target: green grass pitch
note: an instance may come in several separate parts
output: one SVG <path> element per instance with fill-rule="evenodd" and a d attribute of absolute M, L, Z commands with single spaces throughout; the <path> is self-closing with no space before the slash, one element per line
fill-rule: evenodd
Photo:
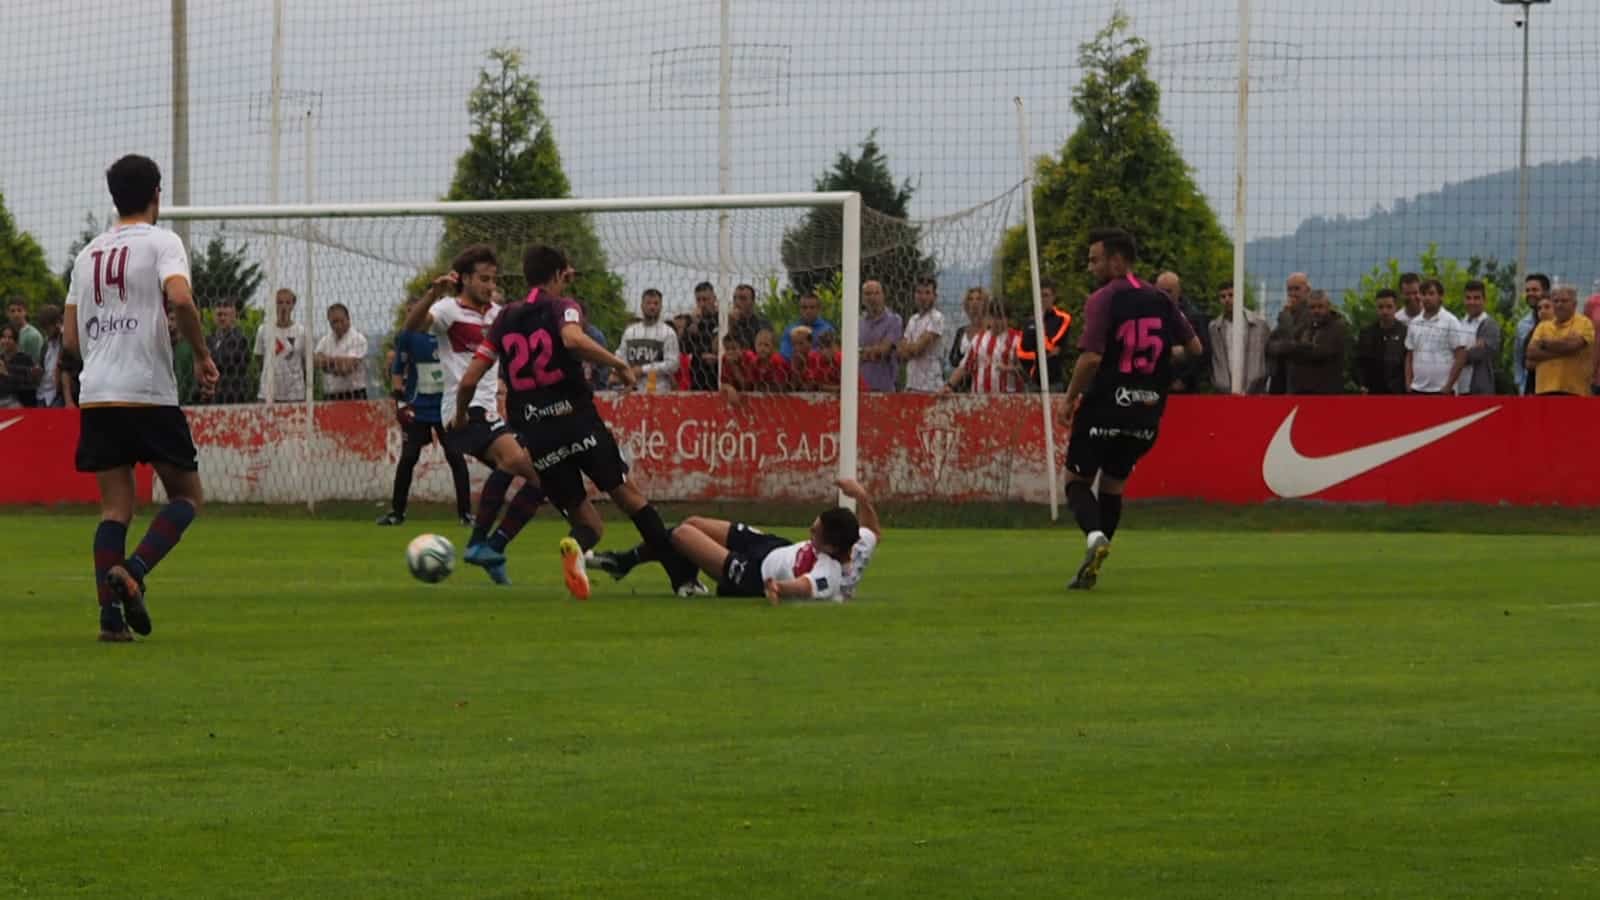
<path fill-rule="evenodd" d="M 0 897 L 639 897 L 1039 897 L 1182 898 L 1595 896 L 1600 890 L 1600 595 L 1600 564 L 1592 538 L 1140 530 L 1135 509 L 1095 593 L 1064 592 L 1082 543 L 1073 530 L 890 530 L 856 604 L 768 608 L 763 602 L 672 599 L 656 569 L 616 586 L 598 573 L 592 602 L 572 603 L 561 591 L 554 522 L 541 517 L 512 548 L 513 588 L 495 589 L 473 568 L 436 587 L 411 581 L 401 559 L 406 539 L 427 529 L 462 538 L 441 520 L 382 530 L 360 522 L 203 516 L 150 583 L 156 634 L 135 646 L 100 645 L 88 576 L 92 516 L 0 516 L 7 558 L 0 673 Z M 609 545 L 630 540 L 631 528 L 613 520 Z"/>

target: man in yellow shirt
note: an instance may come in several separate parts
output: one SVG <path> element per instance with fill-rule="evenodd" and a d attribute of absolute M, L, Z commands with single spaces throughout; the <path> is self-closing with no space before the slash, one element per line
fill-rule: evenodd
<path fill-rule="evenodd" d="M 1562 395 L 1585 396 L 1589 394 L 1589 382 L 1594 369 L 1595 327 L 1586 316 L 1576 316 L 1577 294 L 1575 287 L 1563 285 L 1553 292 L 1555 318 L 1539 323 L 1531 336 L 1526 358 L 1535 364 L 1535 393 L 1541 395 Z"/>

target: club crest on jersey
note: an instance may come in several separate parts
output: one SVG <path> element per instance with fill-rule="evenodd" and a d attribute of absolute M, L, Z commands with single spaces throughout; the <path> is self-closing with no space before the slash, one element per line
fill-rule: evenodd
<path fill-rule="evenodd" d="M 133 316 L 124 316 L 108 315 L 103 317 L 99 316 L 90 317 L 85 326 L 86 334 L 92 342 L 103 336 L 108 337 L 120 334 L 130 334 L 136 332 L 140 324 L 138 319 Z"/>

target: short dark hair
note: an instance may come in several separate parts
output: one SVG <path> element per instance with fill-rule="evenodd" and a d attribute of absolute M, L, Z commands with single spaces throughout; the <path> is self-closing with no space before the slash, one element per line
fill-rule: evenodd
<path fill-rule="evenodd" d="M 1486 286 L 1485 282 L 1479 279 L 1472 279 L 1467 282 L 1464 287 L 1464 292 L 1476 292 L 1486 294 Z"/>
<path fill-rule="evenodd" d="M 133 216 L 146 210 L 156 198 L 161 186 L 161 174 L 158 165 L 150 158 L 135 154 L 128 154 L 119 159 L 110 166 L 106 173 L 107 184 L 118 214 L 124 216 Z"/>
<path fill-rule="evenodd" d="M 528 247 L 523 254 L 523 272 L 525 281 L 530 288 L 549 282 L 570 265 L 566 256 L 561 250 L 549 245 L 539 244 Z"/>
<path fill-rule="evenodd" d="M 698 294 L 704 291 L 708 291 L 714 294 L 715 290 L 714 286 L 708 281 L 703 281 L 695 285 L 693 292 L 694 294 Z"/>
<path fill-rule="evenodd" d="M 1398 301 L 1398 294 L 1394 289 L 1386 288 L 1382 288 L 1376 292 L 1375 302 L 1386 298 L 1392 300 Z"/>
<path fill-rule="evenodd" d="M 14 340 L 18 338 L 17 329 L 8 322 L 4 323 L 0 323 L 0 336 L 9 333 L 12 335 Z"/>
<path fill-rule="evenodd" d="M 657 298 L 662 298 L 662 293 L 659 289 L 653 288 L 646 288 L 642 293 L 641 297 L 645 298 L 653 296 Z"/>
<path fill-rule="evenodd" d="M 921 287 L 925 286 L 931 288 L 936 292 L 938 288 L 937 281 L 933 276 L 924 275 L 916 278 L 914 285 L 916 287 Z"/>
<path fill-rule="evenodd" d="M 1057 284 L 1052 278 L 1041 278 L 1040 283 L 1040 291 L 1046 290 L 1057 291 Z"/>
<path fill-rule="evenodd" d="M 60 322 L 62 318 L 62 308 L 54 304 L 47 304 L 38 309 L 37 324 L 41 330 L 48 330 Z"/>
<path fill-rule="evenodd" d="M 472 276 L 479 264 L 499 265 L 497 256 L 493 247 L 485 242 L 468 246 L 459 252 L 453 259 L 451 263 L 451 270 L 463 279 Z"/>
<path fill-rule="evenodd" d="M 337 302 L 330 305 L 327 309 L 327 313 L 330 314 L 336 311 L 342 311 L 346 316 L 348 318 L 350 314 L 347 306 L 341 302 Z"/>
<path fill-rule="evenodd" d="M 737 295 L 741 290 L 748 291 L 753 299 L 755 298 L 756 294 L 755 288 L 751 285 L 746 283 L 741 283 L 734 288 L 734 294 Z"/>
<path fill-rule="evenodd" d="M 821 530 L 823 539 L 833 550 L 840 554 L 848 554 L 860 538 L 859 529 L 859 521 L 855 513 L 843 507 L 836 507 L 822 513 L 820 517 Z"/>
<path fill-rule="evenodd" d="M 1408 272 L 1400 275 L 1398 283 L 1401 288 L 1408 284 L 1416 283 L 1420 284 L 1422 280 L 1420 275 L 1414 272 Z"/>
<path fill-rule="evenodd" d="M 1227 280 L 1222 282 L 1218 289 L 1219 293 L 1222 291 L 1231 290 L 1234 288 L 1234 284 L 1231 280 Z"/>
<path fill-rule="evenodd" d="M 820 297 L 814 290 L 808 290 L 802 293 L 801 293 L 798 299 L 803 302 L 807 298 L 819 300 L 818 301 L 820 305 Z"/>
<path fill-rule="evenodd" d="M 1088 238 L 1088 245 L 1101 244 L 1108 255 L 1121 257 L 1124 261 L 1131 263 L 1137 260 L 1137 245 L 1133 236 L 1122 228 L 1099 228 L 1090 231 Z"/>
<path fill-rule="evenodd" d="M 1423 281 L 1421 287 L 1422 291 L 1427 291 L 1431 289 L 1435 292 L 1443 296 L 1445 292 L 1443 284 L 1439 279 L 1431 278 Z"/>
<path fill-rule="evenodd" d="M 1526 276 L 1525 283 L 1529 281 L 1537 281 L 1541 284 L 1544 291 L 1548 293 L 1551 287 L 1551 280 L 1548 275 L 1541 273 L 1533 273 Z"/>
<path fill-rule="evenodd" d="M 240 304 L 238 299 L 232 296 L 228 296 L 215 301 L 212 305 L 213 311 L 224 308 L 232 309 L 237 312 Z"/>

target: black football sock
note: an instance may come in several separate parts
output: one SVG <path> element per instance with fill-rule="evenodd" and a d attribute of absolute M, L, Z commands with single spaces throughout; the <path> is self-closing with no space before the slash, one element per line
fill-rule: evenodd
<path fill-rule="evenodd" d="M 575 524 L 569 530 L 569 537 L 573 538 L 584 552 L 591 550 L 599 543 L 600 537 L 593 529 L 585 525 Z"/>
<path fill-rule="evenodd" d="M 1108 539 L 1113 537 L 1119 524 L 1123 508 L 1123 496 L 1119 494 L 1108 494 L 1102 493 L 1098 499 L 1100 508 L 1103 530 Z"/>
<path fill-rule="evenodd" d="M 1085 535 L 1102 530 L 1100 501 L 1096 498 L 1089 484 L 1084 481 L 1072 481 L 1067 488 L 1068 506 L 1072 511 L 1078 525 Z"/>
<path fill-rule="evenodd" d="M 677 587 L 696 575 L 698 570 L 672 547 L 670 535 L 657 511 L 652 504 L 647 504 L 631 517 L 644 542 L 644 546 L 654 558 L 660 560 L 667 572 L 673 586 Z"/>

